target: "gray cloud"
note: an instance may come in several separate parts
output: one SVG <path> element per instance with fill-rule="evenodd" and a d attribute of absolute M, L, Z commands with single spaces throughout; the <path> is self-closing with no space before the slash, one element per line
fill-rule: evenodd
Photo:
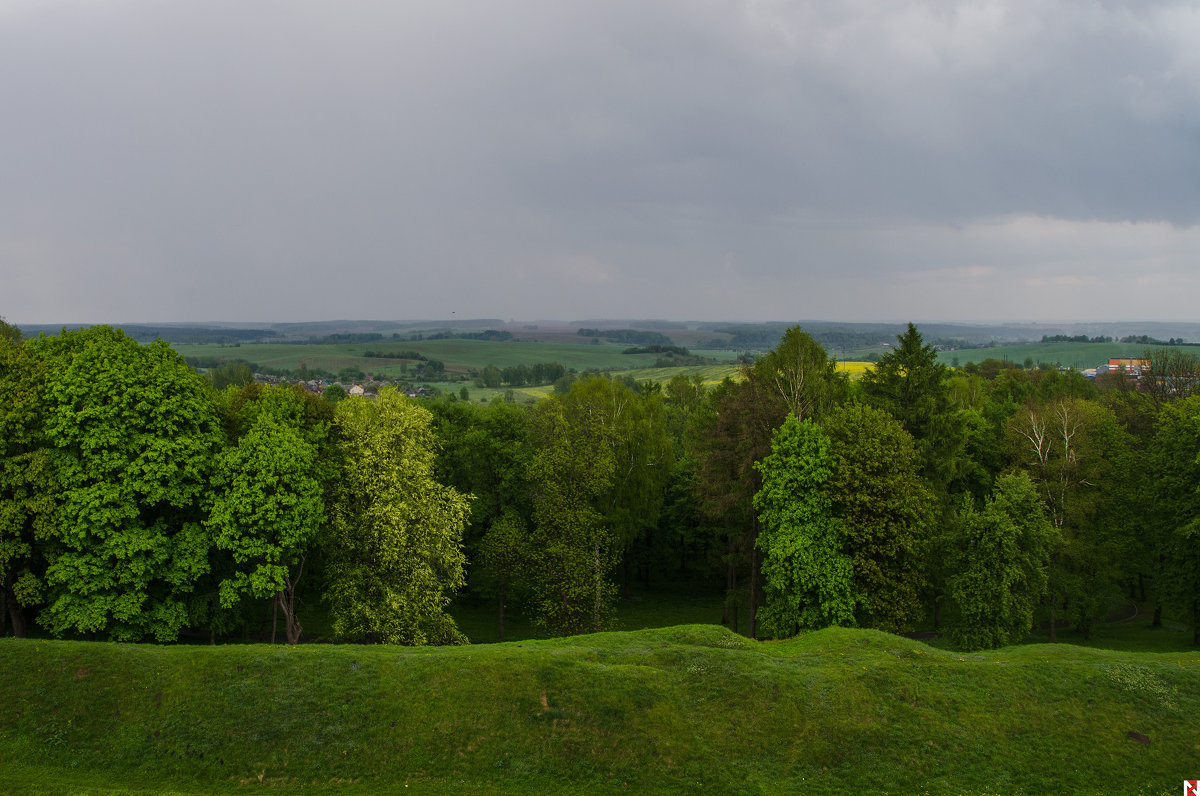
<path fill-rule="evenodd" d="M 424 2 L 181 2 L 40 0 L 8 3 L 0 12 L 0 268 L 0 314 L 19 322 L 459 316 L 552 317 L 618 316 L 865 319 L 1194 317 L 1185 291 L 1160 288 L 1193 280 L 1200 202 L 1200 11 L 1193 2 L 786 2 L 771 0 Z"/>

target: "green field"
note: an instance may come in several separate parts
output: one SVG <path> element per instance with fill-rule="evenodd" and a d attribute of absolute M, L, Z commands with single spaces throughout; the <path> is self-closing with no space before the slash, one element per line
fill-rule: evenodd
<path fill-rule="evenodd" d="M 728 377 L 739 379 L 740 365 L 734 361 L 723 364 L 686 366 L 663 368 L 641 368 L 612 370 L 609 374 L 615 377 L 629 377 L 640 383 L 651 381 L 664 384 L 676 375 L 700 375 L 705 385 L 712 387 Z M 513 388 L 514 397 L 520 401 L 533 401 L 553 393 L 553 386 L 546 386 Z M 474 401 L 503 399 L 507 388 L 494 389 L 480 388 L 468 385 L 470 399 Z M 838 362 L 838 369 L 856 379 L 871 366 L 869 362 Z M 439 382 L 432 385 L 447 392 L 456 392 L 462 385 L 454 382 Z"/>
<path fill-rule="evenodd" d="M 1064 343 L 1058 342 L 1003 345 L 986 348 L 964 349 L 939 352 L 938 357 L 942 363 L 949 365 L 956 361 L 961 365 L 971 362 L 979 362 L 988 358 L 1004 360 L 1022 365 L 1028 357 L 1035 365 L 1040 364 L 1060 365 L 1081 370 L 1107 364 L 1109 357 L 1140 357 L 1148 347 L 1142 344 L 1102 343 Z"/>
<path fill-rule="evenodd" d="M 559 362 L 569 370 L 633 368 L 652 366 L 660 356 L 655 354 L 624 354 L 627 345 L 576 343 L 496 341 L 445 339 L 429 341 L 382 341 L 365 344 L 289 344 L 257 343 L 240 345 L 194 344 L 173 344 L 174 348 L 187 357 L 214 357 L 225 360 L 242 359 L 273 368 L 294 370 L 302 366 L 336 372 L 346 367 L 358 367 L 365 371 L 396 377 L 401 375 L 400 360 L 364 357 L 365 352 L 416 351 L 431 359 L 443 361 L 451 372 L 463 372 L 480 369 L 489 365 L 500 367 Z M 732 362 L 736 355 L 727 351 L 694 351 L 696 355 Z"/>
<path fill-rule="evenodd" d="M 1033 645 L 980 654 L 957 654 L 877 631 L 828 629 L 783 642 L 750 642 L 719 626 L 690 626 L 455 648 L 403 648 L 368 646 L 150 646 L 1 639 L 0 790 L 6 793 L 231 793 L 266 787 L 278 792 L 364 793 L 929 793 L 934 794 L 1179 793 L 1181 779 L 1200 776 L 1195 716 L 1200 712 L 1200 653 L 1123 653 L 1066 645 Z"/>

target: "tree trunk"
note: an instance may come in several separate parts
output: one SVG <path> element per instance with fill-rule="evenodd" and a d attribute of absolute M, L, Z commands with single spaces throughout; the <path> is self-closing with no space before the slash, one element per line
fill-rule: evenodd
<path fill-rule="evenodd" d="M 277 595 L 273 603 L 273 614 L 271 638 L 270 642 L 273 646 L 276 642 L 277 625 L 279 601 L 280 601 L 279 595 Z"/>
<path fill-rule="evenodd" d="M 295 586 L 294 581 L 287 581 L 284 591 L 282 589 L 277 596 L 277 604 L 284 614 L 286 639 L 289 645 L 294 645 L 298 643 L 302 632 L 302 627 L 295 612 Z"/>
<path fill-rule="evenodd" d="M 733 534 L 727 534 L 727 540 L 728 544 L 727 551 L 726 586 L 726 593 L 727 597 L 723 607 L 722 624 L 726 626 L 730 625 L 730 597 L 736 588 L 735 542 Z M 734 620 L 736 631 L 736 617 Z"/>
<path fill-rule="evenodd" d="M 8 618 L 7 601 L 7 586 L 0 585 L 0 638 L 6 637 L 7 631 L 7 622 Z"/>
<path fill-rule="evenodd" d="M 10 594 L 5 594 L 5 601 L 8 605 L 8 617 L 12 622 L 12 635 L 14 639 L 24 639 L 25 635 L 29 633 L 29 629 L 25 627 L 25 606 L 17 602 L 17 598 Z M 0 628 L 0 636 L 5 635 Z"/>
<path fill-rule="evenodd" d="M 757 640 L 757 610 L 759 602 L 759 576 L 760 562 L 756 544 L 751 550 L 751 574 L 749 616 L 749 637 Z"/>
<path fill-rule="evenodd" d="M 502 580 L 499 585 L 499 606 L 498 629 L 499 641 L 503 642 L 505 639 L 505 627 L 504 629 L 506 588 Z"/>
<path fill-rule="evenodd" d="M 285 613 L 286 623 L 286 632 L 289 645 L 295 645 L 299 642 L 302 631 L 302 627 L 295 614 L 294 607 L 294 597 L 289 595 L 289 604 Z"/>
<path fill-rule="evenodd" d="M 296 617 L 294 602 L 294 589 L 287 588 L 276 595 L 276 614 L 281 609 L 285 619 L 285 633 L 287 642 L 290 646 L 297 644 L 302 632 L 302 627 Z M 272 643 L 274 643 L 274 629 L 273 631 Z"/>
<path fill-rule="evenodd" d="M 24 638 L 28 635 L 23 606 L 11 595 L 6 595 L 7 609 L 7 613 L 13 628 L 13 636 L 16 638 Z"/>
<path fill-rule="evenodd" d="M 1057 643 L 1056 622 L 1056 602 L 1052 599 L 1050 606 L 1050 643 Z"/>
<path fill-rule="evenodd" d="M 933 624 L 933 630 L 936 632 L 940 630 L 940 625 L 942 606 L 942 602 L 940 597 L 934 597 Z"/>
<path fill-rule="evenodd" d="M 1162 628 L 1162 617 L 1163 611 L 1161 603 L 1156 603 L 1154 607 L 1152 619 L 1151 627 L 1158 628 Z"/>
<path fill-rule="evenodd" d="M 594 545 L 593 551 L 594 555 L 594 582 L 595 594 L 593 614 L 593 629 L 598 632 L 601 629 L 600 624 L 600 618 L 602 602 L 602 578 L 600 558 L 600 546 L 598 540 Z"/>

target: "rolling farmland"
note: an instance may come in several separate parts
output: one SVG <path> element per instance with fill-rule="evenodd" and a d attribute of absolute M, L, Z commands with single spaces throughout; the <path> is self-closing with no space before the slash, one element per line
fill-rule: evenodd
<path fill-rule="evenodd" d="M 956 362 L 960 365 L 992 358 L 1021 364 L 1030 358 L 1034 365 L 1043 364 L 1076 368 L 1080 370 L 1107 363 L 1109 357 L 1140 357 L 1147 349 L 1147 345 L 1128 343 L 1029 343 L 970 349 L 963 349 L 939 352 L 938 358 L 943 364 L 950 365 Z"/>

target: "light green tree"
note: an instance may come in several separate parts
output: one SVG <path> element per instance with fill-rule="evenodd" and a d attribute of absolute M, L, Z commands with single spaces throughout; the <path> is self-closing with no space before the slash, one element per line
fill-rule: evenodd
<path fill-rule="evenodd" d="M 413 645 L 462 643 L 466 640 L 445 611 L 453 592 L 465 583 L 461 543 L 471 498 L 434 480 L 434 462 L 438 443 L 431 429 L 431 413 L 386 387 L 373 399 L 352 396 L 336 405 L 335 426 L 338 437 L 340 472 L 331 490 L 327 593 L 334 634 L 338 638 Z"/>
<path fill-rule="evenodd" d="M 150 636 L 161 641 L 173 641 L 188 619 L 186 600 L 198 578 L 208 571 L 209 538 L 203 524 L 210 463 L 219 439 L 209 388 L 187 363 L 162 340 L 144 347 L 117 329 L 101 326 L 29 341 L 38 356 L 46 358 L 45 433 L 54 446 L 51 464 L 58 487 L 45 582 L 47 603 L 38 620 L 52 632 L 105 633 L 117 640 L 134 640 Z"/>
<path fill-rule="evenodd" d="M 1045 507 L 1034 484 L 1023 471 L 1001 477 L 980 511 L 967 501 L 961 511 L 952 554 L 954 574 L 949 581 L 949 593 L 957 611 L 950 633 L 953 644 L 964 649 L 987 649 L 1018 643 L 1027 636 L 1032 625 L 1034 610 L 1046 593 L 1051 552 L 1058 541 L 1058 533 L 1047 517 Z"/>
<path fill-rule="evenodd" d="M 769 637 L 793 636 L 800 628 L 855 624 L 855 608 L 862 598 L 856 591 L 852 558 L 847 551 L 845 524 L 834 515 L 829 486 L 834 473 L 835 460 L 831 441 L 811 418 L 801 422 L 791 413 L 773 436 L 770 454 L 757 465 L 763 484 L 752 500 L 762 522 L 757 544 L 761 552 L 765 602 L 759 613 L 759 631 Z"/>

